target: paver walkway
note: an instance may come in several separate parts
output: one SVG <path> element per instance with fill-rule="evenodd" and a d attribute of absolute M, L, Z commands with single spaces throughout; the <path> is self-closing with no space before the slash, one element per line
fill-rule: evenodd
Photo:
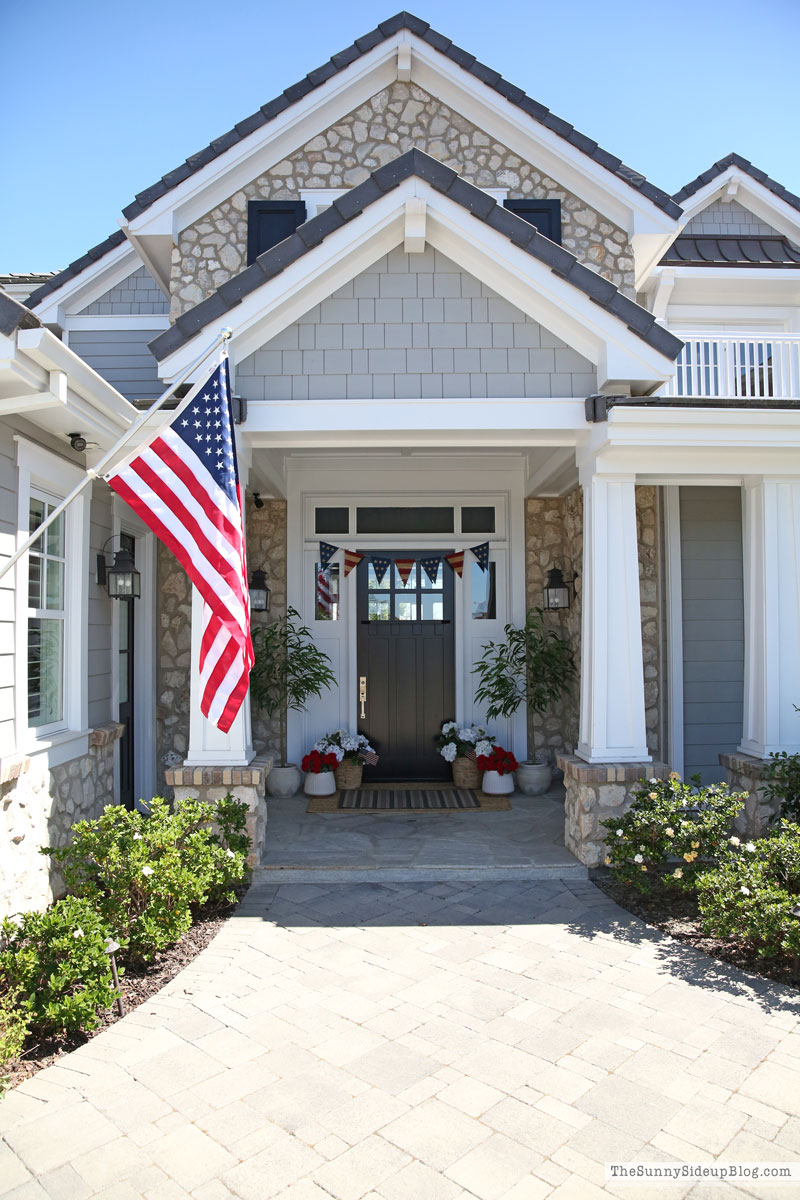
<path fill-rule="evenodd" d="M 15 1091 L 0 1104 L 0 1177 L 2 1194 L 32 1200 L 71 1198 L 241 1200 L 445 1200 L 461 1196 L 492 1200 L 589 1200 L 599 1197 L 793 1195 L 792 1186 L 604 1186 L 605 1160 L 797 1160 L 800 1156 L 800 1040 L 796 994 L 757 982 L 652 932 L 583 880 L 536 883 L 292 885 L 254 890 L 215 941 L 153 1001 Z"/>

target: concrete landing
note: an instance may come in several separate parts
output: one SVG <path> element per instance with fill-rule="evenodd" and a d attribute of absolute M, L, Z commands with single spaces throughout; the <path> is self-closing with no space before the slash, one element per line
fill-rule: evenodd
<path fill-rule="evenodd" d="M 563 845 L 564 816 L 563 791 L 560 787 L 540 797 L 528 797 L 516 792 L 511 796 L 511 810 L 498 812 L 450 811 L 423 813 L 353 813 L 307 814 L 305 796 L 268 801 L 267 833 L 260 868 L 254 874 L 254 884 L 272 885 L 284 883 L 379 883 L 585 879 L 588 871 Z"/>

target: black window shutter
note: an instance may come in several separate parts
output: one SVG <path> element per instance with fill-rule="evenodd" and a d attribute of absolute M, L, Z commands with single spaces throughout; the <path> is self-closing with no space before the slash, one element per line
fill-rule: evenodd
<path fill-rule="evenodd" d="M 253 200 L 248 203 L 248 252 L 247 261 L 249 265 L 262 253 L 291 235 L 306 219 L 306 207 L 304 202 L 288 200 L 273 201 L 263 200 Z"/>
<path fill-rule="evenodd" d="M 557 200 L 521 199 L 506 199 L 503 206 L 535 226 L 541 233 L 555 243 L 561 245 L 561 203 Z"/>

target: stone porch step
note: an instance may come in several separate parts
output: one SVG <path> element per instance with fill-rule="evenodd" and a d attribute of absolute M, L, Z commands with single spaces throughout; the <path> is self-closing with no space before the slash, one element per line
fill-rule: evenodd
<path fill-rule="evenodd" d="M 260 867 L 253 872 L 252 886 L 278 886 L 285 883 L 361 883 L 458 882 L 562 880 L 587 879 L 589 870 L 576 860 L 575 863 L 466 866 L 460 865 L 343 867 L 327 866 L 276 866 Z"/>

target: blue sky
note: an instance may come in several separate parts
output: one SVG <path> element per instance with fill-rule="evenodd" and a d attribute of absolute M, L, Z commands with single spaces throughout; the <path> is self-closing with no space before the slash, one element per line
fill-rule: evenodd
<path fill-rule="evenodd" d="M 0 211 L 0 272 L 59 269 L 113 231 L 123 206 L 156 179 L 398 9 L 397 0 L 350 0 L 345 5 L 319 0 L 290 4 L 250 0 L 141 0 L 133 6 L 114 0 L 44 0 L 21 4 L 0 0 L 0 40 L 4 47 L 3 80 L 7 101 Z M 800 34 L 799 0 L 696 0 L 662 5 L 646 0 L 569 0 L 562 2 L 415 0 L 411 10 L 671 193 L 730 150 L 738 151 L 796 193 L 800 193 L 797 67 L 788 54 Z"/>

